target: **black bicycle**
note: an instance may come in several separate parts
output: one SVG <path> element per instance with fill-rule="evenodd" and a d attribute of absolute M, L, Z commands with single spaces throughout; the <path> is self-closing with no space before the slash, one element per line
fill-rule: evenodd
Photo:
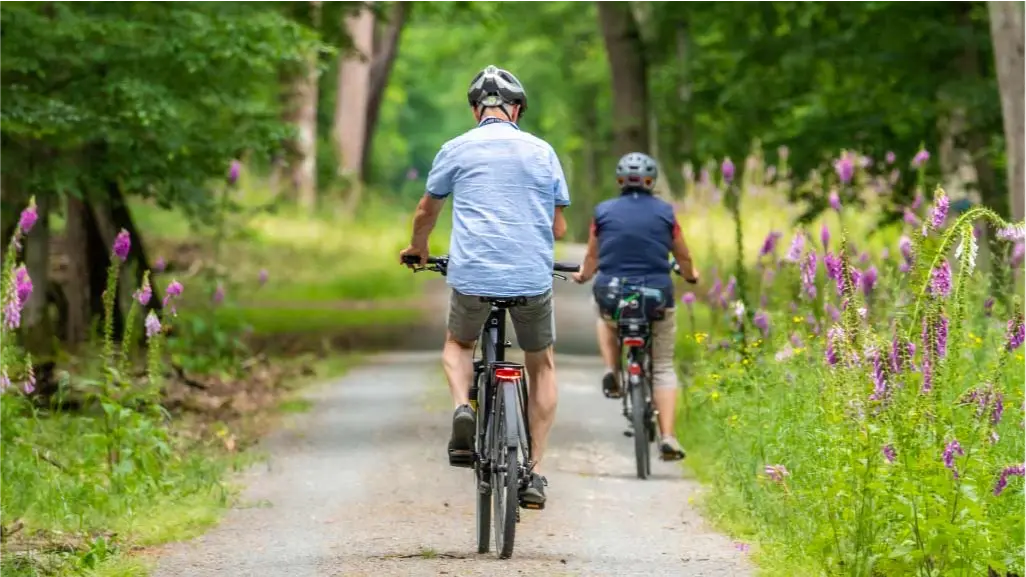
<path fill-rule="evenodd" d="M 505 349 L 513 345 L 506 337 L 507 309 L 526 304 L 526 297 L 500 298 L 480 297 L 491 304 L 491 311 L 479 338 L 480 356 L 474 362 L 474 376 L 470 392 L 471 406 L 475 413 L 476 430 L 474 451 L 450 451 L 450 465 L 474 468 L 477 493 L 477 531 L 478 553 L 489 552 L 491 524 L 494 520 L 495 544 L 501 559 L 509 558 L 513 553 L 516 525 L 520 520 L 519 508 L 540 509 L 544 507 L 523 501 L 522 496 L 530 481 L 534 465 L 531 455 L 531 440 L 528 416 L 528 397 L 527 374 L 522 364 L 505 361 Z M 428 270 L 447 275 L 448 256 L 429 257 L 426 266 L 415 271 Z M 566 280 L 559 272 L 578 272 L 579 264 L 554 263 L 554 276 Z M 417 257 L 404 257 L 403 263 L 415 265 L 420 262 Z"/>
<path fill-rule="evenodd" d="M 651 446 L 657 439 L 659 413 L 653 402 L 652 369 L 652 341 L 651 322 L 662 318 L 664 314 L 673 313 L 659 307 L 653 307 L 650 303 L 661 303 L 663 299 L 662 291 L 638 285 L 627 284 L 622 286 L 615 315 L 618 327 L 618 340 L 621 357 L 619 383 L 626 383 L 626 389 L 621 392 L 623 401 L 623 414 L 629 424 L 624 436 L 633 437 L 635 446 L 636 472 L 639 479 L 647 479 L 651 474 Z M 677 263 L 672 261 L 672 270 L 679 275 L 681 271 Z"/>

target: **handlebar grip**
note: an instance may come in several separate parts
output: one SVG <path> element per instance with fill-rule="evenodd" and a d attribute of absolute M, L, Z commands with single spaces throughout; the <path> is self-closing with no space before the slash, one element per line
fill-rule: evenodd
<path fill-rule="evenodd" d="M 405 264 L 420 264 L 420 258 L 414 255 L 404 255 L 402 258 L 402 262 Z M 426 264 L 431 265 L 440 264 L 448 260 L 444 257 L 428 257 Z"/>
<path fill-rule="evenodd" d="M 574 273 L 579 272 L 580 268 L 580 264 L 571 263 L 555 262 L 553 266 L 553 271 L 557 272 L 561 272 Z"/>

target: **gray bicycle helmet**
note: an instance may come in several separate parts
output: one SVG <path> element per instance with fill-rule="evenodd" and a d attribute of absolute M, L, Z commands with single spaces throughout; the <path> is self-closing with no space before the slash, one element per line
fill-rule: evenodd
<path fill-rule="evenodd" d="M 616 168 L 617 181 L 621 189 L 630 188 L 638 188 L 648 191 L 652 190 L 658 176 L 658 169 L 655 160 L 643 153 L 634 152 L 624 155 L 619 161 Z"/>
<path fill-rule="evenodd" d="M 521 117 L 527 109 L 527 94 L 519 80 L 509 71 L 489 65 L 477 74 L 471 82 L 467 92 L 468 103 L 473 107 L 500 107 L 509 117 L 509 112 L 504 105 L 519 105 Z"/>

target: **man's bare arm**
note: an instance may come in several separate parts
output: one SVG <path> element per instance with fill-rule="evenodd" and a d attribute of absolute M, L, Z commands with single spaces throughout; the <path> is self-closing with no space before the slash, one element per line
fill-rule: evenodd
<path fill-rule="evenodd" d="M 418 248 L 423 248 L 427 246 L 429 237 L 437 222 L 438 217 L 445 202 L 445 198 L 439 199 L 425 193 L 417 207 L 413 221 L 413 231 L 410 246 Z"/>
<path fill-rule="evenodd" d="M 558 205 L 555 209 L 553 225 L 552 229 L 555 240 L 560 240 L 566 235 L 567 225 L 563 211 L 564 207 Z"/>
<path fill-rule="evenodd" d="M 685 279 L 695 281 L 698 279 L 698 274 L 693 262 L 689 249 L 684 239 L 683 235 L 678 233 L 673 240 L 672 253 L 681 269 L 681 272 Z"/>
<path fill-rule="evenodd" d="M 574 280 L 579 283 L 583 283 L 588 281 L 596 274 L 598 267 L 598 244 L 594 226 L 592 226 L 590 231 L 586 255 L 581 264 L 579 272 L 574 274 Z"/>

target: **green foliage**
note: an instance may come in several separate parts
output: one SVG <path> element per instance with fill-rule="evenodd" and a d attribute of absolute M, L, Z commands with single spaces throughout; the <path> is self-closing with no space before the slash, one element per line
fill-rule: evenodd
<path fill-rule="evenodd" d="M 264 155 L 291 133 L 280 123 L 274 98 L 279 67 L 299 60 L 311 49 L 326 50 L 314 32 L 282 16 L 272 5 L 236 3 L 52 2 L 5 4 L 0 10 L 0 26 L 4 27 L 1 96 L 2 100 L 3 172 L 19 192 L 96 194 L 114 182 L 125 193 L 154 197 L 165 205 L 180 205 L 200 215 L 208 204 L 207 181 L 226 172 L 229 160 L 243 151 Z"/>

